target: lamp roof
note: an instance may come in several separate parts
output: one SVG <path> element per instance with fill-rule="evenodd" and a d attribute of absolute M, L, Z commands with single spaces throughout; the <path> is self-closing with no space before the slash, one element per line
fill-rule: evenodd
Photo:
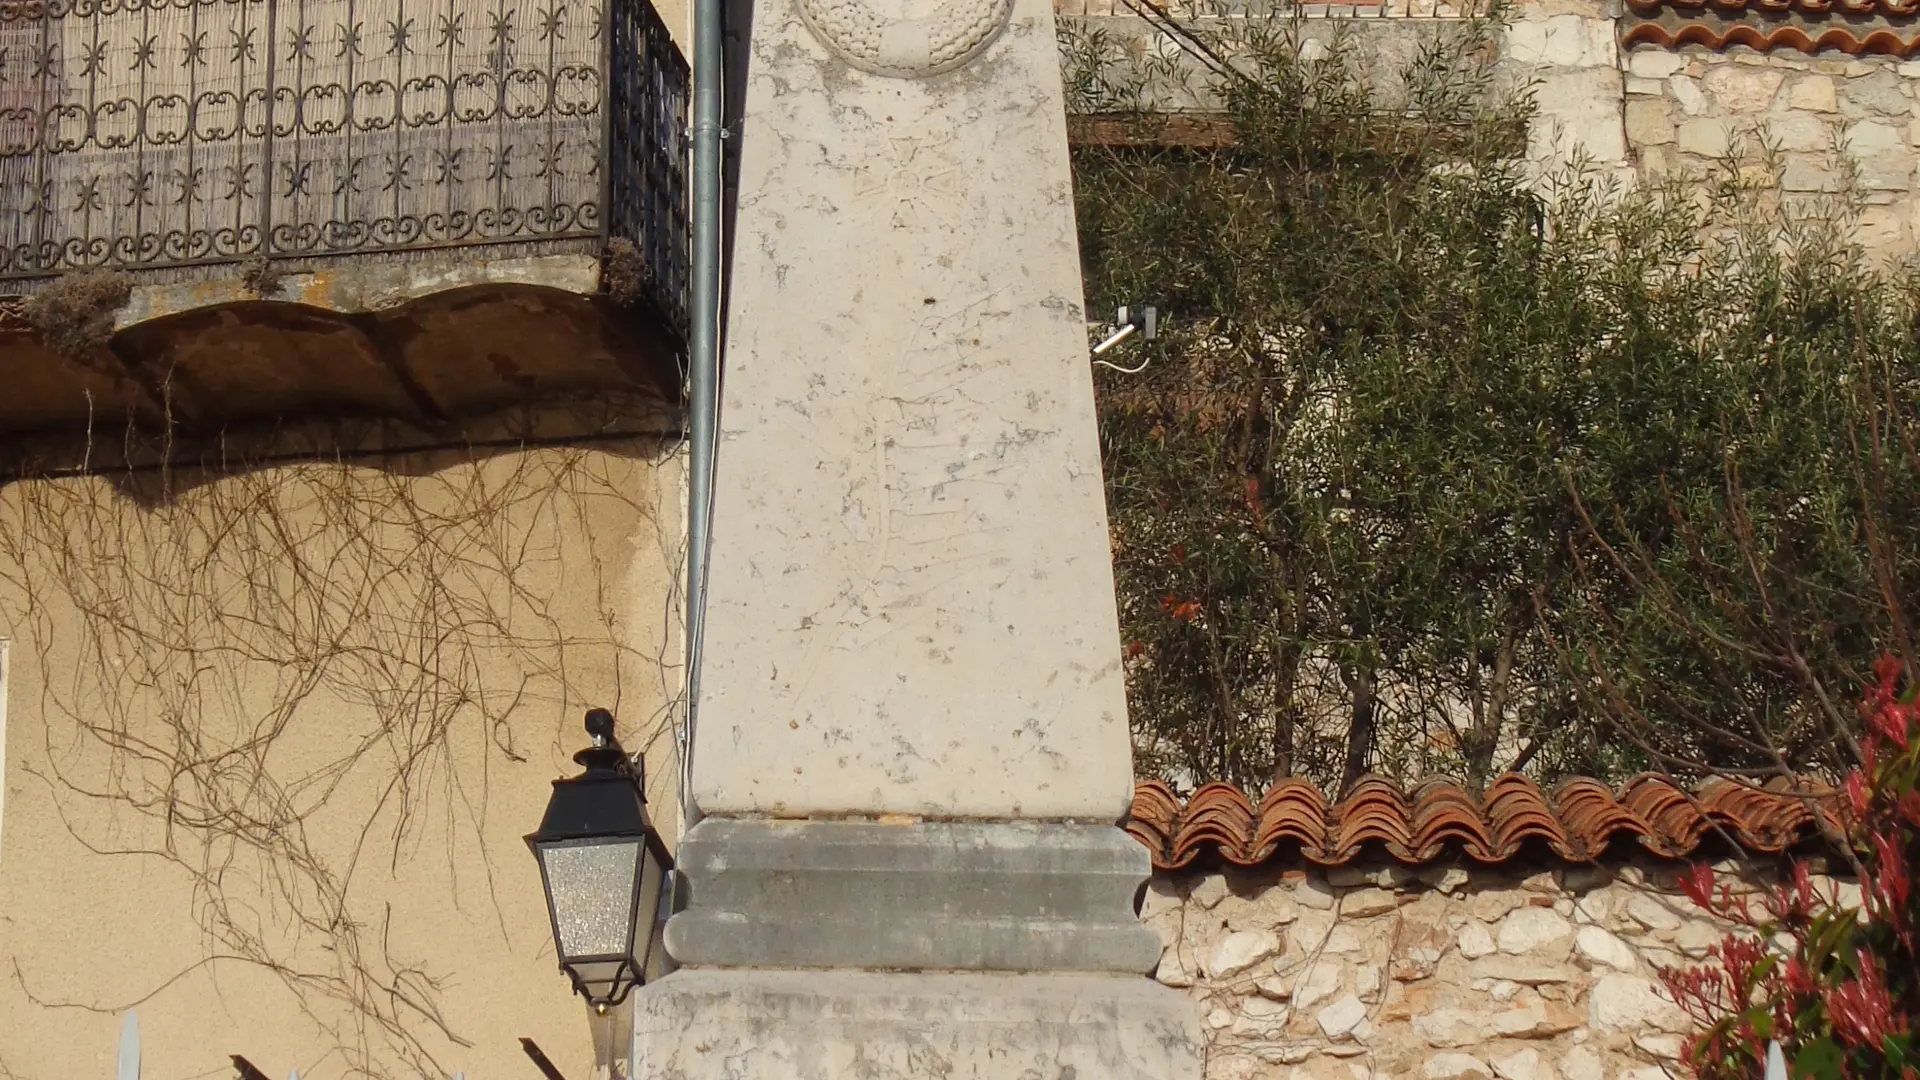
<path fill-rule="evenodd" d="M 553 791 L 538 831 L 525 837 L 530 846 L 559 841 L 647 836 L 654 854 L 666 865 L 672 865 L 646 814 L 642 774 L 613 737 L 613 717 L 604 710 L 595 710 L 588 713 L 586 727 L 596 744 L 576 754 L 575 759 L 585 770 L 578 776 L 553 780 Z"/>

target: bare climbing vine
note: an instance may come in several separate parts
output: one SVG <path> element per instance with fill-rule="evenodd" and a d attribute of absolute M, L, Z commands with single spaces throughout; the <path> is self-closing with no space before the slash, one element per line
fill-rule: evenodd
<path fill-rule="evenodd" d="M 677 493 L 660 490 L 655 465 L 673 449 L 654 438 L 621 443 L 488 452 L 449 450 L 388 460 L 319 460 L 210 471 L 171 469 L 19 480 L 0 488 L 0 623 L 17 641 L 15 657 L 36 667 L 46 742 L 36 760 L 75 839 L 98 855 L 162 860 L 192 882 L 192 916 L 204 942 L 199 966 L 243 964 L 273 973 L 336 1045 L 350 1076 L 449 1075 L 435 1054 L 471 1043 L 439 1006 L 445 973 L 392 940 L 392 906 L 371 898 L 367 879 L 401 878 L 401 863 L 478 846 L 492 768 L 541 752 L 584 703 L 626 705 L 622 723 L 649 744 L 669 730 L 679 682 L 671 603 L 629 591 L 633 552 L 651 547 L 677 558 L 678 523 L 660 520 Z M 63 1001 L 17 967 L 8 973 L 36 1001 L 118 1011 L 138 1001 Z M 461 894 L 498 906 L 490 860 L 483 881 L 460 880 Z M 158 979 L 148 998 L 193 971 Z"/>

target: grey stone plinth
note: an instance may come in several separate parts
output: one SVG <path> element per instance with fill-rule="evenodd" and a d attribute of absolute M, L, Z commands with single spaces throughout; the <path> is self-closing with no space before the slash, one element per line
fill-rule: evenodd
<path fill-rule="evenodd" d="M 1202 1075 L 1201 1034 L 1192 1004 L 1176 992 L 1143 978 L 1118 976 L 760 972 L 685 970 L 635 992 L 634 1080 L 896 1080 L 908 1077 L 950 1080 L 1187 1080 Z"/>
<path fill-rule="evenodd" d="M 688 883 L 688 907 L 667 926 L 666 946 L 679 963 L 698 966 L 1148 972 L 1158 960 L 1161 942 L 1134 916 L 1133 899 L 1150 872 L 1148 853 L 1121 830 L 1111 826 L 1044 823 L 921 823 L 783 822 L 707 819 L 692 829 L 679 848 L 678 863 Z"/>

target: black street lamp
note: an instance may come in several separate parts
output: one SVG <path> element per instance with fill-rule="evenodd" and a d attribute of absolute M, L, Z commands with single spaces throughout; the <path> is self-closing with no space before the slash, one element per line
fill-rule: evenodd
<path fill-rule="evenodd" d="M 573 758 L 586 769 L 579 777 L 557 779 L 539 830 L 525 838 L 540 865 L 559 961 L 577 990 L 599 1014 L 624 1001 L 632 988 L 664 973 L 667 958 L 658 938 L 673 860 L 647 818 L 643 788 L 644 762 L 627 756 L 614 737 L 614 717 L 604 709 L 588 711 L 585 726 L 594 743 Z"/>

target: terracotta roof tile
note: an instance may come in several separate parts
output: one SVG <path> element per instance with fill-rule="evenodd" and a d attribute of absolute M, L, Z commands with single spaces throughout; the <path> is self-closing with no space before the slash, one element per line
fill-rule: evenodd
<path fill-rule="evenodd" d="M 1408 792 L 1383 777 L 1366 777 L 1331 807 L 1317 788 L 1295 777 L 1276 782 L 1255 805 L 1231 784 L 1208 783 L 1183 802 L 1167 784 L 1156 781 L 1138 783 L 1127 829 L 1150 851 L 1157 869 L 1180 869 L 1211 853 L 1226 863 L 1243 867 L 1294 854 L 1321 865 L 1345 863 L 1373 845 L 1404 863 L 1427 863 L 1455 848 L 1480 863 L 1496 863 L 1516 857 L 1531 840 L 1569 861 L 1592 861 L 1617 840 L 1629 837 L 1654 855 L 1683 859 L 1716 834 L 1753 852 L 1777 853 L 1818 833 L 1817 812 L 1834 821 L 1832 792 L 1803 795 L 1780 789 L 1760 790 L 1723 780 L 1710 780 L 1690 794 L 1659 775 L 1639 775 L 1616 792 L 1595 779 L 1565 780 L 1549 795 L 1523 774 L 1497 777 L 1480 798 L 1450 779 L 1428 780 Z"/>
<path fill-rule="evenodd" d="M 1883 55 L 1905 58 L 1920 52 L 1920 29 L 1905 27 L 1854 28 L 1849 26 L 1811 23 L 1804 26 L 1731 23 L 1716 25 L 1703 21 L 1670 26 L 1652 20 L 1630 24 L 1622 33 L 1621 44 L 1624 49 L 1643 44 L 1667 48 L 1696 45 L 1719 51 L 1737 45 L 1765 52 L 1783 48 L 1812 54 L 1829 48 L 1850 55 Z"/>
<path fill-rule="evenodd" d="M 1632 12 L 1643 15 L 1665 10 L 1687 13 L 1710 13 L 1735 18 L 1750 15 L 1784 16 L 1789 15 L 1833 15 L 1863 17 L 1903 18 L 1920 13 L 1920 0 L 1626 0 L 1626 6 Z"/>
<path fill-rule="evenodd" d="M 1295 778 L 1288 778 L 1273 785 L 1262 799 L 1257 816 L 1257 828 L 1250 849 L 1262 856 L 1284 842 L 1302 846 L 1310 844 L 1319 846 L 1325 834 L 1327 811 L 1325 801 L 1319 790 L 1305 781 Z"/>

